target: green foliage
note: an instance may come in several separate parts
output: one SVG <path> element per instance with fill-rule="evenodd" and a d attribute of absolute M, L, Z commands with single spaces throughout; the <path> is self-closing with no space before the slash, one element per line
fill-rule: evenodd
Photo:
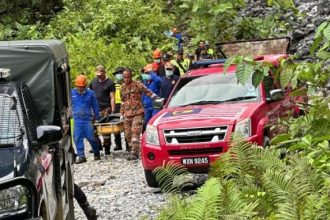
<path fill-rule="evenodd" d="M 288 133 L 275 137 L 271 142 L 275 147 L 287 149 L 289 153 L 299 152 L 302 157 L 306 157 L 307 161 L 317 169 L 323 172 L 329 173 L 330 161 L 330 150 L 329 146 L 330 134 L 330 114 L 329 103 L 330 99 L 325 88 L 330 79 L 330 73 L 328 64 L 330 57 L 327 51 L 330 47 L 330 40 L 329 36 L 330 22 L 323 22 L 318 28 L 315 36 L 315 40 L 311 48 L 311 55 L 315 54 L 319 58 L 319 62 L 306 62 L 285 64 L 283 70 L 286 76 L 281 77 L 281 82 L 282 86 L 287 86 L 290 81 L 294 90 L 298 83 L 291 83 L 298 80 L 300 83 L 307 82 L 307 89 L 298 89 L 293 92 L 293 96 L 308 95 L 308 104 L 299 106 L 306 114 L 298 118 L 290 118 L 282 123 L 288 127 Z"/>
<path fill-rule="evenodd" d="M 181 192 L 181 189 L 186 185 L 184 184 L 180 184 L 183 182 L 175 183 L 175 182 L 178 178 L 183 179 L 184 179 L 187 174 L 188 173 L 186 168 L 180 164 L 175 163 L 171 161 L 167 163 L 163 162 L 163 166 L 159 167 L 156 168 L 153 172 L 157 181 L 163 192 L 172 193 L 177 193 Z"/>
<path fill-rule="evenodd" d="M 329 190 L 327 183 L 330 179 L 320 171 L 313 168 L 305 158 L 301 158 L 299 154 L 293 154 L 283 160 L 279 159 L 280 152 L 275 149 L 263 149 L 239 139 L 235 139 L 228 152 L 224 154 L 212 165 L 210 174 L 211 178 L 199 189 L 197 194 L 192 197 L 171 201 L 169 205 L 164 211 L 160 213 L 161 219 L 321 219 L 330 214 L 327 206 L 330 205 L 330 201 L 327 197 Z M 316 201 L 316 198 L 321 198 L 321 200 Z M 310 211 L 316 209 L 318 211 Z"/>
<path fill-rule="evenodd" d="M 258 17 L 240 16 L 240 11 L 246 7 L 245 1 L 241 0 L 215 0 L 211 1 L 195 0 L 181 0 L 177 1 L 174 1 L 174 10 L 172 12 L 177 18 L 177 24 L 183 27 L 187 27 L 188 32 L 187 34 L 192 37 L 191 43 L 194 45 L 201 39 L 208 40 L 212 43 L 216 43 L 220 41 L 230 41 L 240 39 L 250 39 L 282 36 L 286 34 L 286 30 L 289 28 L 287 23 L 280 19 L 280 16 L 285 12 L 282 10 L 290 10 L 295 9 L 291 1 L 286 1 L 278 0 L 270 2 L 273 5 L 278 7 L 274 14 L 271 14 L 265 17 Z"/>
<path fill-rule="evenodd" d="M 166 37 L 163 32 L 171 27 L 173 17 L 164 14 L 163 10 L 165 3 L 161 0 L 150 1 L 146 4 L 145 0 L 83 0 L 78 2 L 73 0 L 63 0 L 64 5 L 62 11 L 60 12 L 48 22 L 37 22 L 32 25 L 20 21 L 15 23 L 15 31 L 7 26 L 4 26 L 4 30 L 0 35 L 5 40 L 16 39 L 38 39 L 43 38 L 50 39 L 57 38 L 65 41 L 68 48 L 73 77 L 78 73 L 83 72 L 87 74 L 89 78 L 94 78 L 94 69 L 97 64 L 103 64 L 109 73 L 113 72 L 116 66 L 126 66 L 131 68 L 138 73 L 141 67 L 152 60 L 151 56 L 152 50 L 156 47 L 161 47 L 172 48 L 175 44 L 174 40 Z"/>
<path fill-rule="evenodd" d="M 230 66 L 236 64 L 237 66 L 236 71 L 236 75 L 238 82 L 238 83 L 245 84 L 247 80 L 251 77 L 252 77 L 252 84 L 256 87 L 258 86 L 263 79 L 263 78 L 269 74 L 269 71 L 272 66 L 271 64 L 263 62 L 258 62 L 254 60 L 250 57 L 239 56 L 235 56 L 228 59 L 227 59 L 224 65 L 224 71 L 226 72 L 229 67 Z"/>
<path fill-rule="evenodd" d="M 0 40 L 17 39 L 30 38 L 29 34 L 24 35 L 23 33 L 34 28 L 40 26 L 37 24 L 43 23 L 45 24 L 49 22 L 63 6 L 63 0 L 54 0 L 50 1 L 46 0 L 2 0 L 0 3 Z"/>

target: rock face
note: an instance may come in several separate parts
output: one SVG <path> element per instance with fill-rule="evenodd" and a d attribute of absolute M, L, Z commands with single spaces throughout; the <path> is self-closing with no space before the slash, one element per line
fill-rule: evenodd
<path fill-rule="evenodd" d="M 284 12 L 281 19 L 287 22 L 291 30 L 287 36 L 291 37 L 291 42 L 290 53 L 298 55 L 298 59 L 308 59 L 309 53 L 309 49 L 313 41 L 316 29 L 322 22 L 326 21 L 330 21 L 330 4 L 329 0 L 294 0 L 294 3 L 299 12 L 298 16 L 295 15 L 293 11 L 289 10 L 288 11 L 284 11 L 280 9 L 275 9 L 267 6 L 266 0 L 246 0 L 248 7 L 241 11 L 242 15 L 247 15 L 255 17 L 265 17 L 266 15 L 273 14 L 275 10 Z"/>

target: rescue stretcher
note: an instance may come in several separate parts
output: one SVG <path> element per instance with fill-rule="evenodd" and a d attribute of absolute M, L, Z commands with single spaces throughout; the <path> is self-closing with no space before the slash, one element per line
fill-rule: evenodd
<path fill-rule="evenodd" d="M 94 125 L 96 128 L 98 133 L 102 135 L 117 134 L 122 132 L 123 130 L 123 121 L 120 120 L 120 115 L 119 113 L 115 113 L 113 114 L 109 114 L 109 115 L 102 118 L 98 123 L 94 123 Z"/>

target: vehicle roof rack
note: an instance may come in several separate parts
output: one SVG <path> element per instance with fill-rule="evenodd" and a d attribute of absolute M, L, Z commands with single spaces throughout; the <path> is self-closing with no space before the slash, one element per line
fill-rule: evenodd
<path fill-rule="evenodd" d="M 202 67 L 206 67 L 213 64 L 221 64 L 226 62 L 226 59 L 217 59 L 213 60 L 206 60 L 196 61 L 192 63 L 192 69 L 196 69 Z"/>
<path fill-rule="evenodd" d="M 233 41 L 216 43 L 216 48 L 221 55 L 226 58 L 237 55 L 249 56 L 258 56 L 268 54 L 278 54 L 289 53 L 289 50 L 291 41 L 290 37 L 279 37 L 277 38 L 258 39 L 250 40 Z"/>

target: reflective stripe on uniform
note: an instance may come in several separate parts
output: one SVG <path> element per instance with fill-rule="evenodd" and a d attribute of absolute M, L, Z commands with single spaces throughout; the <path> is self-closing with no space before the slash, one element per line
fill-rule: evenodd
<path fill-rule="evenodd" d="M 115 86 L 116 89 L 115 94 L 115 103 L 117 104 L 121 104 L 121 97 L 120 92 L 121 88 L 121 84 L 116 83 Z"/>
<path fill-rule="evenodd" d="M 187 71 L 188 70 L 190 61 L 186 59 L 184 59 L 181 63 L 181 64 L 184 69 L 185 70 L 183 70 L 175 59 L 170 61 L 172 62 L 171 63 L 174 65 L 179 69 L 181 77 L 183 74 L 184 76 L 185 71 Z"/>

